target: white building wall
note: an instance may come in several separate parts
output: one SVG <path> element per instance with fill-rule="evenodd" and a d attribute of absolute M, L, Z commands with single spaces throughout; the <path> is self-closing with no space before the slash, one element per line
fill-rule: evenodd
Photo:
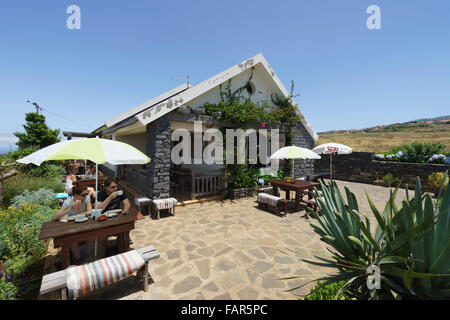
<path fill-rule="evenodd" d="M 276 93 L 281 95 L 281 93 L 273 84 L 273 80 L 267 76 L 265 71 L 263 71 L 261 66 L 257 65 L 253 72 L 253 76 L 251 82 L 254 84 L 255 92 L 249 96 L 253 102 L 261 104 L 265 101 L 270 105 L 273 105 L 271 98 L 271 94 Z M 196 109 L 201 106 L 206 102 L 214 104 L 220 101 L 220 86 L 217 86 L 186 104 L 186 106 Z M 251 70 L 247 70 L 231 79 L 231 85 L 230 87 L 232 93 L 239 88 L 246 84 L 251 74 Z M 228 85 L 228 81 L 222 84 L 222 91 L 225 91 Z M 242 97 L 248 97 L 249 95 L 245 89 L 242 93 Z"/>
<path fill-rule="evenodd" d="M 117 136 L 117 141 L 123 142 L 129 144 L 133 146 L 145 154 L 146 152 L 146 133 L 137 133 L 139 134 L 135 134 L 123 135 Z"/>

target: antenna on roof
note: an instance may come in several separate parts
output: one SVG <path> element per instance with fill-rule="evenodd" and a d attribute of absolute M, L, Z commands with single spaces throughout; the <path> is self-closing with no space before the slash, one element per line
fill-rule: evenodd
<path fill-rule="evenodd" d="M 189 75 L 185 75 L 187 76 L 179 76 L 171 77 L 171 80 L 178 79 L 188 78 L 187 79 L 187 86 L 188 88 L 190 84 L 189 79 Z"/>

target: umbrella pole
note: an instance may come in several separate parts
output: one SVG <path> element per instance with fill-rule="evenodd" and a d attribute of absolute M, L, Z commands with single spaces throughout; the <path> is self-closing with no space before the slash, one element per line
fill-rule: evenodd
<path fill-rule="evenodd" d="M 98 206 L 97 194 L 98 192 L 98 165 L 96 162 L 96 174 L 95 191 L 95 210 L 97 210 Z M 97 238 L 95 238 L 94 241 L 94 256 L 97 256 Z"/>
<path fill-rule="evenodd" d="M 96 175 L 95 192 L 96 192 L 95 197 L 95 208 L 97 211 L 98 205 L 97 199 L 98 187 L 98 165 L 96 162 Z"/>
<path fill-rule="evenodd" d="M 294 159 L 290 159 L 292 160 L 291 173 L 292 181 L 295 181 L 294 176 Z"/>
<path fill-rule="evenodd" d="M 332 173 L 332 154 L 334 153 L 331 153 L 330 156 L 330 176 L 331 184 L 333 180 Z"/>

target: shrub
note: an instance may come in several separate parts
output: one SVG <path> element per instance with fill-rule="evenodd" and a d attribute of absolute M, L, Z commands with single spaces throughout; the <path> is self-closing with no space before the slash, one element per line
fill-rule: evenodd
<path fill-rule="evenodd" d="M 339 290 L 345 285 L 346 281 L 342 281 L 336 282 L 326 285 L 322 281 L 318 281 L 315 287 L 311 289 L 310 294 L 306 296 L 304 300 L 351 300 L 352 298 L 351 292 L 347 290 L 338 294 Z"/>
<path fill-rule="evenodd" d="M 268 185 L 271 180 L 281 179 L 284 178 L 284 170 L 279 169 L 277 175 L 261 175 L 259 169 L 254 167 L 248 168 L 244 165 L 228 165 L 226 173 L 225 178 L 228 184 L 228 189 L 226 193 L 231 194 L 231 189 L 250 188 L 256 187 L 261 184 Z"/>
<path fill-rule="evenodd" d="M 37 204 L 50 207 L 55 208 L 59 205 L 59 201 L 56 198 L 56 193 L 54 190 L 43 188 L 41 188 L 37 191 L 32 191 L 26 190 L 20 195 L 16 196 L 11 199 L 11 207 L 17 207 L 24 204 L 29 203 Z"/>
<path fill-rule="evenodd" d="M 51 208 L 28 203 L 15 207 L 10 207 L 0 211 L 0 259 L 5 260 L 18 256 L 21 253 L 27 253 L 31 252 L 41 254 L 43 242 L 38 240 L 38 236 L 43 222 L 51 220 L 54 214 L 55 210 Z"/>
<path fill-rule="evenodd" d="M 14 298 L 18 293 L 18 289 L 14 284 L 12 280 L 12 276 L 5 272 L 0 271 L 0 300 L 7 300 L 14 299 Z"/>
<path fill-rule="evenodd" d="M 28 175 L 39 177 L 55 177 L 63 175 L 66 173 L 62 161 L 47 161 L 38 166 L 32 164 L 28 164 L 28 165 L 16 163 L 16 166 L 19 171 Z M 22 158 L 27 156 L 32 153 L 37 151 L 39 149 L 36 147 L 28 147 L 23 149 L 19 149 L 12 153 L 8 153 L 7 158 L 15 161 Z"/>
<path fill-rule="evenodd" d="M 27 190 L 32 191 L 36 191 L 42 188 L 53 190 L 56 193 L 64 192 L 64 183 L 62 183 L 60 178 L 56 177 L 52 178 L 38 177 L 31 176 L 23 173 L 21 173 L 16 176 L 4 181 L 4 205 L 8 207 L 11 203 L 11 199 L 18 195 L 22 194 Z"/>
<path fill-rule="evenodd" d="M 446 189 L 449 181 L 449 178 L 447 177 L 445 181 L 445 184 L 444 181 L 444 172 L 434 172 L 428 176 L 428 183 L 430 187 L 436 195 L 438 193 L 441 186 L 444 183 L 444 189 L 445 187 Z"/>
<path fill-rule="evenodd" d="M 447 156 L 444 154 L 434 154 L 430 159 L 429 157 L 428 162 L 434 163 L 438 163 L 443 164 Z"/>
<path fill-rule="evenodd" d="M 232 189 L 249 188 L 258 186 L 258 180 L 260 177 L 259 170 L 255 168 L 251 168 L 247 169 L 245 165 L 241 165 L 237 164 L 238 165 L 231 165 L 227 166 L 227 171 L 225 177 L 228 184 L 228 188 Z"/>
<path fill-rule="evenodd" d="M 399 181 L 399 179 L 394 177 L 391 173 L 386 173 L 388 174 L 384 175 L 382 179 L 384 183 L 388 185 L 389 186 L 390 186 L 394 183 L 400 182 Z"/>
<path fill-rule="evenodd" d="M 26 277 L 27 270 L 40 259 L 46 253 L 47 247 L 47 241 L 42 241 L 38 240 L 39 233 L 43 222 L 50 220 L 53 217 L 55 210 L 51 208 L 28 203 L 17 207 L 11 207 L 0 211 L 0 261 L 3 269 L 0 275 L 0 299 L 13 299 L 17 298 L 19 294 L 25 294 L 39 285 L 39 279 Z"/>
<path fill-rule="evenodd" d="M 436 163 L 444 163 L 445 159 L 445 152 L 443 152 L 446 146 L 440 142 L 411 142 L 392 149 L 390 151 L 383 154 L 376 154 L 375 157 L 378 160 L 396 161 L 400 162 L 421 163 L 425 163 L 429 162 Z"/>
<path fill-rule="evenodd" d="M 401 148 L 403 152 L 408 158 L 408 162 L 424 163 L 428 161 L 434 154 L 438 154 L 445 149 L 445 145 L 440 142 L 413 142 L 403 145 Z"/>

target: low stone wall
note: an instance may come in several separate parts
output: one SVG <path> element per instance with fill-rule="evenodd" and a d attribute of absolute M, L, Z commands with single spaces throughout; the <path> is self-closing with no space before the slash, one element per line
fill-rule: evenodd
<path fill-rule="evenodd" d="M 333 178 L 340 180 L 365 183 L 371 183 L 378 178 L 382 178 L 385 174 L 390 173 L 397 178 L 403 179 L 403 183 L 407 183 L 411 186 L 414 186 L 416 177 L 420 178 L 422 184 L 426 184 L 429 175 L 434 172 L 444 172 L 450 169 L 450 165 L 442 164 L 430 164 L 408 163 L 399 162 L 379 161 L 375 160 L 375 153 L 369 152 L 354 152 L 347 155 L 333 155 L 332 161 L 333 171 Z M 330 165 L 330 155 L 321 155 L 322 159 L 314 161 L 314 172 L 329 171 Z"/>

